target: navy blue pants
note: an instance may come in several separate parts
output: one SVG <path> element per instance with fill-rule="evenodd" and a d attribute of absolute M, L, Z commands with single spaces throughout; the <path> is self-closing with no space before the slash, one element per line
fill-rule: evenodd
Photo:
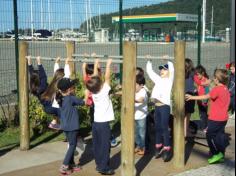
<path fill-rule="evenodd" d="M 156 144 L 164 144 L 164 146 L 171 146 L 170 137 L 169 127 L 170 111 L 170 106 L 166 105 L 162 106 L 156 106 L 155 111 L 155 121 L 156 139 Z"/>
<path fill-rule="evenodd" d="M 208 124 L 208 108 L 209 107 L 198 104 L 199 111 L 200 117 L 200 129 L 203 130 L 207 128 Z"/>
<path fill-rule="evenodd" d="M 97 169 L 101 171 L 106 171 L 110 169 L 109 165 L 110 159 L 110 145 L 111 131 L 110 127 L 109 122 L 105 122 L 101 123 L 94 122 L 92 126 L 93 144 L 95 161 L 97 166 Z"/>
<path fill-rule="evenodd" d="M 67 151 L 66 155 L 64 159 L 63 164 L 67 166 L 70 165 L 74 164 L 75 163 L 74 160 L 74 152 L 76 148 L 77 144 L 77 141 L 78 131 L 64 131 L 65 134 L 69 144 L 69 147 Z"/>
<path fill-rule="evenodd" d="M 215 155 L 219 153 L 220 152 L 225 153 L 225 150 L 226 148 L 229 144 L 229 140 L 225 133 L 225 127 L 227 123 L 227 121 L 221 122 L 209 120 L 208 123 L 208 128 L 206 136 L 207 138 L 208 145 L 212 154 Z"/>

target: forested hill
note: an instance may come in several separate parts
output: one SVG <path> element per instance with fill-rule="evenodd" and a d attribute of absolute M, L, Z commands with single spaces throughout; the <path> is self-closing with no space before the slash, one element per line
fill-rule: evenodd
<path fill-rule="evenodd" d="M 154 5 L 140 7 L 136 8 L 128 9 L 124 9 L 123 14 L 124 15 L 135 15 L 152 14 L 173 13 L 183 13 L 198 14 L 198 8 L 199 4 L 202 4 L 202 0 L 175 0 L 171 1 Z M 212 5 L 214 8 L 214 26 L 216 31 L 219 30 L 224 30 L 225 28 L 230 26 L 231 4 L 231 0 L 207 0 L 207 29 L 210 29 L 210 25 L 212 13 Z M 116 25 L 112 25 L 112 16 L 116 16 L 119 15 L 119 11 L 115 13 L 107 14 L 102 15 L 101 20 L 102 18 L 102 28 L 110 28 L 112 32 L 113 31 Z M 93 20 L 97 25 L 98 23 L 98 17 L 94 17 Z M 86 22 L 81 25 L 81 29 L 86 29 L 85 26 Z"/>

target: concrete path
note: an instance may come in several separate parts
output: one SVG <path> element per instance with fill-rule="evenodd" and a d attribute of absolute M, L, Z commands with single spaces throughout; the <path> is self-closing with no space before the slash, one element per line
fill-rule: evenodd
<path fill-rule="evenodd" d="M 214 165 L 209 166 L 207 162 L 209 147 L 200 144 L 188 143 L 186 145 L 187 149 L 186 158 L 188 158 L 185 168 L 181 169 L 177 169 L 173 168 L 174 162 L 164 163 L 161 159 L 155 160 L 154 157 L 154 151 L 142 157 L 136 156 L 136 162 L 137 176 L 204 176 L 208 175 L 215 176 L 231 176 L 235 175 L 235 127 L 230 126 L 226 131 L 231 134 L 231 145 L 228 147 L 226 155 L 226 164 Z M 17 150 L 8 151 L 8 153 L 0 154 L 0 176 L 48 176 L 59 175 L 58 170 L 64 157 L 67 146 L 66 142 L 55 142 L 53 143 L 49 143 L 43 144 L 25 152 Z M 80 158 L 83 169 L 80 173 L 74 173 L 71 175 L 93 176 L 100 175 L 95 170 L 95 165 L 92 150 L 91 138 L 87 139 L 88 143 L 82 156 L 77 156 L 76 158 L 77 162 Z M 112 149 L 111 156 L 111 167 L 116 169 L 116 176 L 120 176 L 120 146 Z"/>

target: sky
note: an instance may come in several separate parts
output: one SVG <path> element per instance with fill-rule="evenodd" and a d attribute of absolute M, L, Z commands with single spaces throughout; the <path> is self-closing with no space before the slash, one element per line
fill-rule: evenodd
<path fill-rule="evenodd" d="M 75 28 L 79 28 L 81 23 L 83 23 L 86 19 L 86 4 L 85 2 L 89 0 L 25 0 L 18 0 L 18 14 L 19 28 L 25 29 L 28 28 L 40 29 L 44 29 Z M 0 31 L 2 32 L 14 29 L 14 24 L 13 5 L 12 0 L 0 0 Z M 119 0 L 91 0 L 91 10 L 88 8 L 88 16 L 97 16 L 101 14 L 119 11 Z M 123 9 L 153 4 L 157 4 L 168 1 L 170 0 L 123 0 Z M 32 8 L 32 14 L 31 11 L 31 6 Z M 32 6 L 30 5 L 32 1 Z"/>

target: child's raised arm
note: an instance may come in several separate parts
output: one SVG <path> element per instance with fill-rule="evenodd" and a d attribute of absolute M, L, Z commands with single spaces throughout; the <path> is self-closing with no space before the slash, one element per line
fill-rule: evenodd
<path fill-rule="evenodd" d="M 98 59 L 96 59 L 94 65 L 94 69 L 93 76 L 98 76 L 98 72 L 99 64 L 100 60 Z"/>
<path fill-rule="evenodd" d="M 59 65 L 60 61 L 60 57 L 57 57 L 54 64 L 54 75 L 56 71 L 60 68 Z"/>
<path fill-rule="evenodd" d="M 34 70 L 33 65 L 32 67 L 32 63 L 31 56 L 26 56 L 27 61 L 28 65 L 28 67 L 30 75 L 32 75 Z"/>
<path fill-rule="evenodd" d="M 152 62 L 150 60 L 147 62 L 146 69 L 147 73 L 149 77 L 155 84 L 161 80 L 161 77 L 153 71 Z M 150 56 L 145 57 L 148 59 L 149 59 Z"/>
<path fill-rule="evenodd" d="M 111 72 L 111 68 L 110 68 L 112 63 L 112 59 L 108 59 L 107 61 L 105 75 L 105 81 L 109 86 L 110 84 L 110 80 Z"/>
<path fill-rule="evenodd" d="M 64 78 L 70 78 L 71 75 L 69 63 L 69 58 L 66 58 L 65 62 L 64 73 L 64 75 L 65 73 Z"/>

